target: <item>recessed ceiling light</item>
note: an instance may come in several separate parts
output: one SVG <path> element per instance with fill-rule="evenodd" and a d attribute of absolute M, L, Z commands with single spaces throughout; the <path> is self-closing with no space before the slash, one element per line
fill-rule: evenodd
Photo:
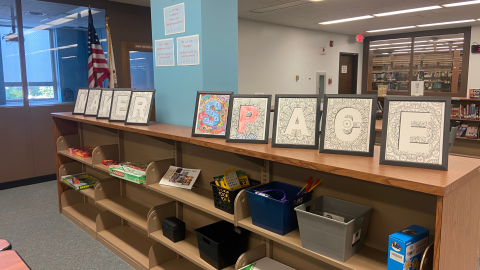
<path fill-rule="evenodd" d="M 340 23 L 345 22 L 360 20 L 372 18 L 374 18 L 374 16 L 368 15 L 364 16 L 350 18 L 337 20 L 336 20 L 324 22 L 319 23 L 319 24 L 324 25 Z"/>
<path fill-rule="evenodd" d="M 464 40 L 464 39 L 465 38 L 452 38 L 448 39 L 440 39 L 437 41 L 444 41 L 442 42 L 449 41 Z"/>
<path fill-rule="evenodd" d="M 63 24 L 68 22 L 73 21 L 73 19 L 61 18 L 56 20 L 46 23 L 52 25 L 58 25 Z"/>
<path fill-rule="evenodd" d="M 464 44 L 464 42 L 455 42 L 452 44 Z"/>
<path fill-rule="evenodd" d="M 310 2 L 319 2 L 324 0 L 307 0 Z"/>
<path fill-rule="evenodd" d="M 387 31 L 391 31 L 405 29 L 415 28 L 417 26 L 407 26 L 403 27 L 392 28 L 382 29 L 374 30 L 366 31 L 369 33 L 380 32 Z"/>
<path fill-rule="evenodd" d="M 435 26 L 442 25 L 457 24 L 462 23 L 473 22 L 476 20 L 472 19 L 470 19 L 468 20 L 453 21 L 447 22 L 433 23 L 431 24 L 417 25 L 417 27 L 424 27 Z"/>
<path fill-rule="evenodd" d="M 379 17 L 394 15 L 408 13 L 423 11 L 428 10 L 439 9 L 443 7 L 437 5 L 436 6 L 432 6 L 419 8 L 409 9 L 396 11 L 383 13 L 378 14 L 374 14 L 374 16 Z"/>
<path fill-rule="evenodd" d="M 415 41 L 415 43 L 425 43 L 429 41 L 426 40 L 423 40 L 419 41 Z"/>
<path fill-rule="evenodd" d="M 408 48 L 410 49 L 399 49 L 393 51 L 409 51 L 412 49 Z"/>
<path fill-rule="evenodd" d="M 451 7 L 467 5 L 476 4 L 480 4 L 480 0 L 476 0 L 472 1 L 469 1 L 454 3 L 442 5 L 445 7 Z"/>

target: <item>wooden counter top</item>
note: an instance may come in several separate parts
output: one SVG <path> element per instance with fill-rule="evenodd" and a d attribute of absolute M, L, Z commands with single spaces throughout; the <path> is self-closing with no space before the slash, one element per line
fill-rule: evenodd
<path fill-rule="evenodd" d="M 373 158 L 319 153 L 318 150 L 312 150 L 281 148 L 272 148 L 270 144 L 261 145 L 257 144 L 233 143 L 226 143 L 225 139 L 218 139 L 191 137 L 191 127 L 188 127 L 152 122 L 150 126 L 133 126 L 120 123 L 111 123 L 106 120 L 98 120 L 94 117 L 86 117 L 69 113 L 52 113 L 53 117 L 136 133 L 173 140 L 238 154 L 310 169 L 372 182 L 416 191 L 436 195 L 443 196 L 457 188 L 468 180 L 480 174 L 480 159 L 474 159 L 456 156 L 449 156 L 449 171 L 442 171 L 384 165 L 379 164 L 380 147 L 375 145 L 375 154 Z"/>

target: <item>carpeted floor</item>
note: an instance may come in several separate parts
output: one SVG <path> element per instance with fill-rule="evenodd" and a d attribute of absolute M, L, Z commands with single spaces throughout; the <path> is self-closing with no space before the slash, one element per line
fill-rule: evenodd
<path fill-rule="evenodd" d="M 58 212 L 57 188 L 55 180 L 43 183 L 4 190 L 0 190 L 0 239 L 8 240 L 29 266 L 34 270 L 81 270 L 85 269 L 112 270 L 134 269 L 125 262 Z"/>

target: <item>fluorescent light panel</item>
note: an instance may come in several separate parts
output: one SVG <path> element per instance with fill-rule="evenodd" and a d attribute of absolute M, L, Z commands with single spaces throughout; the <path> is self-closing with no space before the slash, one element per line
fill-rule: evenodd
<path fill-rule="evenodd" d="M 68 22 L 73 21 L 73 19 L 61 18 L 56 20 L 46 23 L 50 25 L 58 25 L 63 24 Z"/>
<path fill-rule="evenodd" d="M 444 22 L 428 24 L 421 25 L 417 25 L 417 27 L 424 27 L 435 26 L 442 25 L 457 24 L 462 23 L 473 22 L 476 20 L 472 19 L 468 19 L 470 20 L 453 21 L 448 22 Z"/>
<path fill-rule="evenodd" d="M 392 31 L 406 29 L 414 28 L 417 26 L 404 26 L 406 27 L 401 27 L 391 28 L 383 29 L 373 30 L 367 31 L 368 33 L 381 32 L 388 31 Z"/>
<path fill-rule="evenodd" d="M 393 49 L 397 49 L 408 48 L 411 46 L 399 46 L 397 47 L 389 47 L 381 48 L 377 48 L 378 50 Z"/>
<path fill-rule="evenodd" d="M 352 21 L 361 20 L 365 19 L 374 18 L 374 16 L 368 15 L 364 16 L 349 18 L 343 19 L 330 21 L 324 22 L 319 23 L 319 24 L 324 25 L 334 24 L 339 23 Z"/>
<path fill-rule="evenodd" d="M 475 4 L 480 4 L 480 0 L 475 0 L 473 1 L 468 1 L 455 3 L 447 4 L 443 5 L 443 7 L 452 7 L 468 5 Z"/>
<path fill-rule="evenodd" d="M 374 47 L 385 46 L 389 46 L 393 44 L 372 44 L 374 45 L 370 45 L 370 47 Z"/>
<path fill-rule="evenodd" d="M 428 10 L 439 9 L 443 7 L 437 5 L 435 6 L 431 6 L 418 8 L 402 10 L 390 12 L 382 13 L 378 14 L 374 14 L 374 16 L 379 17 L 389 16 L 393 15 L 409 13 L 423 11 Z"/>

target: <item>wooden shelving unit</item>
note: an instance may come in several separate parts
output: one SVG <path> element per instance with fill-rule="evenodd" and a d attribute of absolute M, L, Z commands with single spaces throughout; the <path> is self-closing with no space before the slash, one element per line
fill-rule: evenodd
<path fill-rule="evenodd" d="M 58 181 L 60 211 L 123 259 L 137 269 L 208 269 L 214 269 L 200 258 L 194 229 L 222 220 L 251 231 L 249 250 L 233 265 L 225 269 L 237 269 L 247 262 L 267 256 L 299 270 L 343 269 L 348 270 L 385 270 L 387 266 L 387 253 L 388 235 L 415 223 L 430 230 L 430 241 L 435 246 L 435 256 L 428 258 L 434 262 L 433 270 L 466 269 L 478 265 L 480 235 L 479 228 L 480 203 L 475 197 L 480 188 L 480 160 L 456 156 L 449 156 L 449 172 L 379 165 L 379 146 L 375 147 L 374 158 L 324 154 L 309 150 L 273 148 L 269 145 L 226 143 L 223 139 L 191 138 L 191 128 L 157 123 L 146 126 L 130 126 L 67 113 L 54 113 L 53 118 L 55 130 L 58 176 L 86 171 L 95 175 L 101 179 L 92 190 L 76 192 Z M 312 198 L 324 195 L 371 206 L 373 210 L 365 248 L 345 262 L 337 261 L 303 248 L 298 229 L 282 237 L 252 224 L 246 192 L 242 190 L 235 201 L 235 214 L 231 215 L 214 207 L 213 196 L 209 183 L 213 177 L 232 167 L 244 170 L 253 178 L 266 183 L 274 180 L 302 186 L 309 176 L 326 179 L 321 187 L 313 192 Z M 100 158 L 136 161 L 148 163 L 146 182 L 140 185 L 109 177 L 106 167 L 102 167 Z M 186 190 L 159 185 L 158 182 L 170 165 L 203 169 L 194 189 Z M 172 216 L 182 219 L 187 225 L 187 238 L 175 244 L 162 235 L 161 220 Z M 65 146 L 97 145 L 91 161 L 79 160 L 64 154 Z"/>

